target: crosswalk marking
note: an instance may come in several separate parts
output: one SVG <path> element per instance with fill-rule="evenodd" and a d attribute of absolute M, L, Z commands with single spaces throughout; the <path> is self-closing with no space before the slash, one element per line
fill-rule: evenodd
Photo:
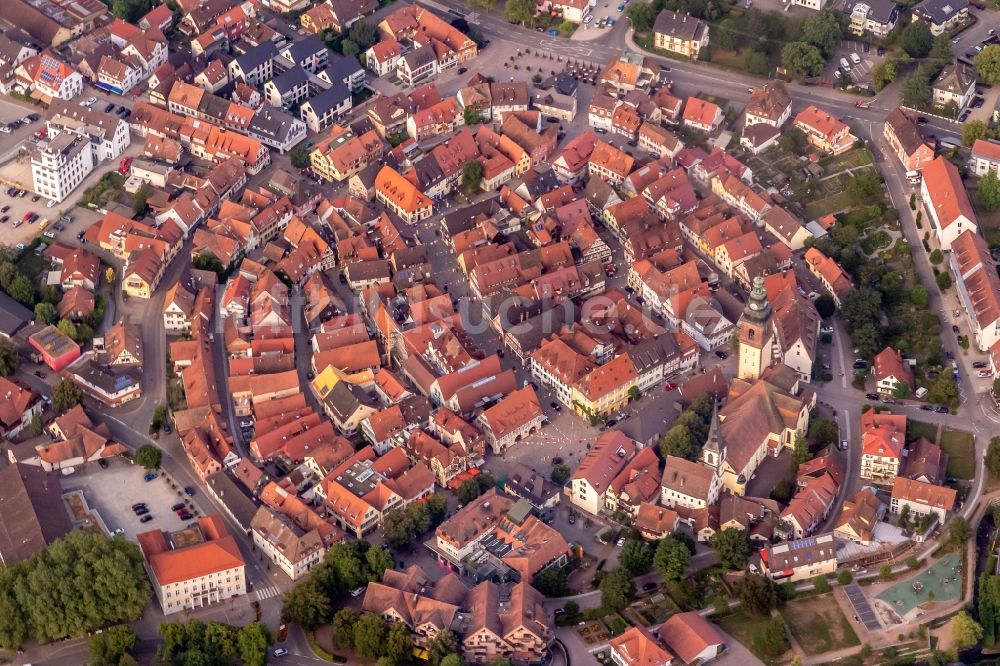
<path fill-rule="evenodd" d="M 265 588 L 257 590 L 256 594 L 259 600 L 266 600 L 266 599 L 278 596 L 280 592 L 276 586 L 270 586 Z"/>

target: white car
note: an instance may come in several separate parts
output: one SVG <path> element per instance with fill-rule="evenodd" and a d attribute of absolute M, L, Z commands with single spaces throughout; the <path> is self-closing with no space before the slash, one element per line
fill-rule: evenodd
<path fill-rule="evenodd" d="M 272 653 L 274 657 L 278 658 L 283 657 L 289 654 L 288 650 L 284 648 L 277 648 Z"/>
<path fill-rule="evenodd" d="M 857 53 L 851 53 L 850 56 L 851 61 L 856 65 L 861 63 L 861 60 Z"/>
<path fill-rule="evenodd" d="M 584 19 L 584 23 L 586 24 L 590 24 L 593 20 L 593 15 L 589 15 Z"/>
<path fill-rule="evenodd" d="M 982 378 L 988 378 L 993 375 L 992 371 L 988 368 L 984 369 L 980 369 L 977 373 L 977 377 Z"/>
<path fill-rule="evenodd" d="M 835 331 L 834 330 L 832 326 L 825 326 L 821 327 L 820 332 L 824 334 L 831 334 Z"/>
<path fill-rule="evenodd" d="M 97 102 L 97 98 L 95 97 L 90 97 L 83 105 L 89 108 Z"/>

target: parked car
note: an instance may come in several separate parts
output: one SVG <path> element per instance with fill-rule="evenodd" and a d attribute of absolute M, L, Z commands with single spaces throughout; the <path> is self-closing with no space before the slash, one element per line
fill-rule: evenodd
<path fill-rule="evenodd" d="M 171 507 L 171 510 L 175 512 L 186 508 L 186 504 L 183 502 L 178 502 Z"/>
<path fill-rule="evenodd" d="M 196 492 L 194 487 L 192 486 L 186 486 L 184 490 L 187 495 L 190 496 L 194 496 Z"/>
<path fill-rule="evenodd" d="M 721 359 L 725 359 L 728 358 L 728 353 L 722 350 L 716 350 L 715 353 L 716 356 Z"/>
<path fill-rule="evenodd" d="M 977 377 L 982 378 L 987 378 L 992 376 L 994 372 L 988 368 L 980 369 L 977 373 Z"/>
<path fill-rule="evenodd" d="M 839 446 L 840 450 L 845 451 L 847 450 L 849 445 L 848 440 L 844 439 L 843 438 L 840 442 Z"/>
<path fill-rule="evenodd" d="M 677 388 L 677 384 L 676 384 L 672 382 L 667 382 L 664 387 L 665 392 L 669 392 L 674 390 Z"/>
<path fill-rule="evenodd" d="M 101 469 L 106 469 L 110 466 L 107 460 L 102 458 L 98 460 L 98 464 Z"/>
<path fill-rule="evenodd" d="M 283 657 L 289 654 L 288 650 L 284 648 L 277 648 L 272 653 L 274 657 L 278 658 Z"/>
<path fill-rule="evenodd" d="M 650 582 L 643 585 L 642 590 L 647 592 L 650 591 L 654 590 L 658 588 L 658 584 L 651 582 Z"/>
<path fill-rule="evenodd" d="M 882 397 L 881 402 L 885 404 L 896 404 L 896 399 L 892 397 Z"/>
<path fill-rule="evenodd" d="M 140 516 L 148 514 L 151 511 L 146 507 L 144 506 L 137 509 L 134 511 L 135 515 Z"/>
<path fill-rule="evenodd" d="M 154 472 L 148 472 L 143 477 L 146 482 L 149 482 L 155 480 L 158 476 L 159 475 Z"/>
<path fill-rule="evenodd" d="M 943 414 L 947 414 L 951 412 L 950 411 L 948 407 L 944 406 L 938 406 L 935 410 L 935 412 Z"/>
<path fill-rule="evenodd" d="M 149 514 L 147 514 L 142 516 L 139 520 L 140 523 L 147 523 L 153 520 L 153 516 Z"/>
<path fill-rule="evenodd" d="M 879 400 L 879 395 L 876 393 L 866 393 L 866 397 L 868 400 L 877 401 Z"/>
<path fill-rule="evenodd" d="M 920 409 L 924 411 L 933 411 L 934 409 L 933 405 L 924 404 L 920 406 Z"/>
<path fill-rule="evenodd" d="M 139 503 L 133 504 L 131 508 L 134 511 L 140 508 L 146 507 L 146 505 L 143 501 Z"/>

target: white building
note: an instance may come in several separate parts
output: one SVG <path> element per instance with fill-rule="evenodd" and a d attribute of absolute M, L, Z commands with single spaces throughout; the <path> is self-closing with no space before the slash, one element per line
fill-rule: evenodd
<path fill-rule="evenodd" d="M 317 529 L 306 531 L 299 528 L 287 517 L 273 512 L 263 505 L 258 510 L 251 522 L 251 530 L 254 545 L 292 580 L 297 580 L 307 574 L 313 566 L 321 562 L 326 551 L 323 539 Z"/>
<path fill-rule="evenodd" d="M 151 583 L 165 615 L 202 607 L 246 594 L 245 563 L 235 539 L 228 532 L 220 514 L 198 518 L 197 525 L 168 534 L 159 529 L 136 535 L 143 554 Z"/>
<path fill-rule="evenodd" d="M 38 149 L 31 154 L 31 165 L 33 188 L 36 193 L 52 201 L 61 202 L 75 189 L 95 167 L 95 152 L 92 145 L 88 139 L 76 133 L 62 132 L 51 139 L 45 148 Z"/>

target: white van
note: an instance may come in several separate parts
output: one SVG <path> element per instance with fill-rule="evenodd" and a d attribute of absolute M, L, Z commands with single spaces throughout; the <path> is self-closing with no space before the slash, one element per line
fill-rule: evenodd
<path fill-rule="evenodd" d="M 906 172 L 905 176 L 910 183 L 915 184 L 919 184 L 921 180 L 921 175 L 920 171 L 915 170 L 911 170 Z"/>
<path fill-rule="evenodd" d="M 850 65 L 846 58 L 842 57 L 840 61 L 841 68 L 845 71 L 850 71 Z"/>
<path fill-rule="evenodd" d="M 851 61 L 856 65 L 860 64 L 861 60 L 857 53 L 851 53 L 850 56 Z"/>

